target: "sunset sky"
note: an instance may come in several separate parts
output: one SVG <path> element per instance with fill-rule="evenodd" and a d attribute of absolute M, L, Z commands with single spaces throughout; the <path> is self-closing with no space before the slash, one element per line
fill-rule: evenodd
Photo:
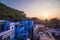
<path fill-rule="evenodd" d="M 28 17 L 37 17 L 43 19 L 47 18 L 48 19 L 58 17 L 56 18 L 60 18 L 60 0 L 2 0 L 0 1 L 10 7 L 14 8 L 18 10 L 23 11 L 27 14 Z"/>

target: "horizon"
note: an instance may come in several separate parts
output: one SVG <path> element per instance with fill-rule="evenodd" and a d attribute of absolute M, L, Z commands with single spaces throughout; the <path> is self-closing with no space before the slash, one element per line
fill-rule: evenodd
<path fill-rule="evenodd" d="M 58 18 L 60 19 L 60 0 L 1 0 L 1 2 L 8 6 L 12 8 L 14 8 L 20 11 L 24 11 L 28 18 L 29 17 L 36 17 L 40 19 L 45 19 Z"/>

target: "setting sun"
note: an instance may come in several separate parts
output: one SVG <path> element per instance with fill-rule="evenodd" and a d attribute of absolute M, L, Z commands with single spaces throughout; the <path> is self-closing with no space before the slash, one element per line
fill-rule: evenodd
<path fill-rule="evenodd" d="M 48 15 L 43 16 L 46 18 L 48 18 Z"/>
<path fill-rule="evenodd" d="M 43 15 L 44 19 L 49 19 L 49 15 L 48 14 L 44 14 L 46 15 Z"/>

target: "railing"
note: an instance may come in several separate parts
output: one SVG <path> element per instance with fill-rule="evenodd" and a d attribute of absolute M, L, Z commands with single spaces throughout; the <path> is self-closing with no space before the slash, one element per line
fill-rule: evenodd
<path fill-rule="evenodd" d="M 55 40 L 55 39 L 51 34 L 49 31 L 48 34 L 47 32 L 44 36 L 41 32 L 40 35 L 40 40 Z"/>
<path fill-rule="evenodd" d="M 10 37 L 10 38 L 14 37 L 14 31 L 13 30 L 10 30 L 0 33 L 0 40 L 4 40 L 6 38 Z"/>

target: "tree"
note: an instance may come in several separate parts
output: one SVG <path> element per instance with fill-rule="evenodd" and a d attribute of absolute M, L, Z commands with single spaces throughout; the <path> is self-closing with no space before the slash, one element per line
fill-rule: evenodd
<path fill-rule="evenodd" d="M 56 18 L 54 18 L 50 20 L 50 27 L 58 28 L 59 26 L 59 20 Z"/>
<path fill-rule="evenodd" d="M 25 15 L 24 11 L 20 11 L 13 8 L 11 8 L 0 2 L 0 19 L 7 19 L 8 17 L 15 20 L 20 20 L 18 21 L 26 19 L 26 13 Z"/>
<path fill-rule="evenodd" d="M 47 19 L 46 18 L 44 23 L 46 27 L 49 27 L 49 20 Z"/>

